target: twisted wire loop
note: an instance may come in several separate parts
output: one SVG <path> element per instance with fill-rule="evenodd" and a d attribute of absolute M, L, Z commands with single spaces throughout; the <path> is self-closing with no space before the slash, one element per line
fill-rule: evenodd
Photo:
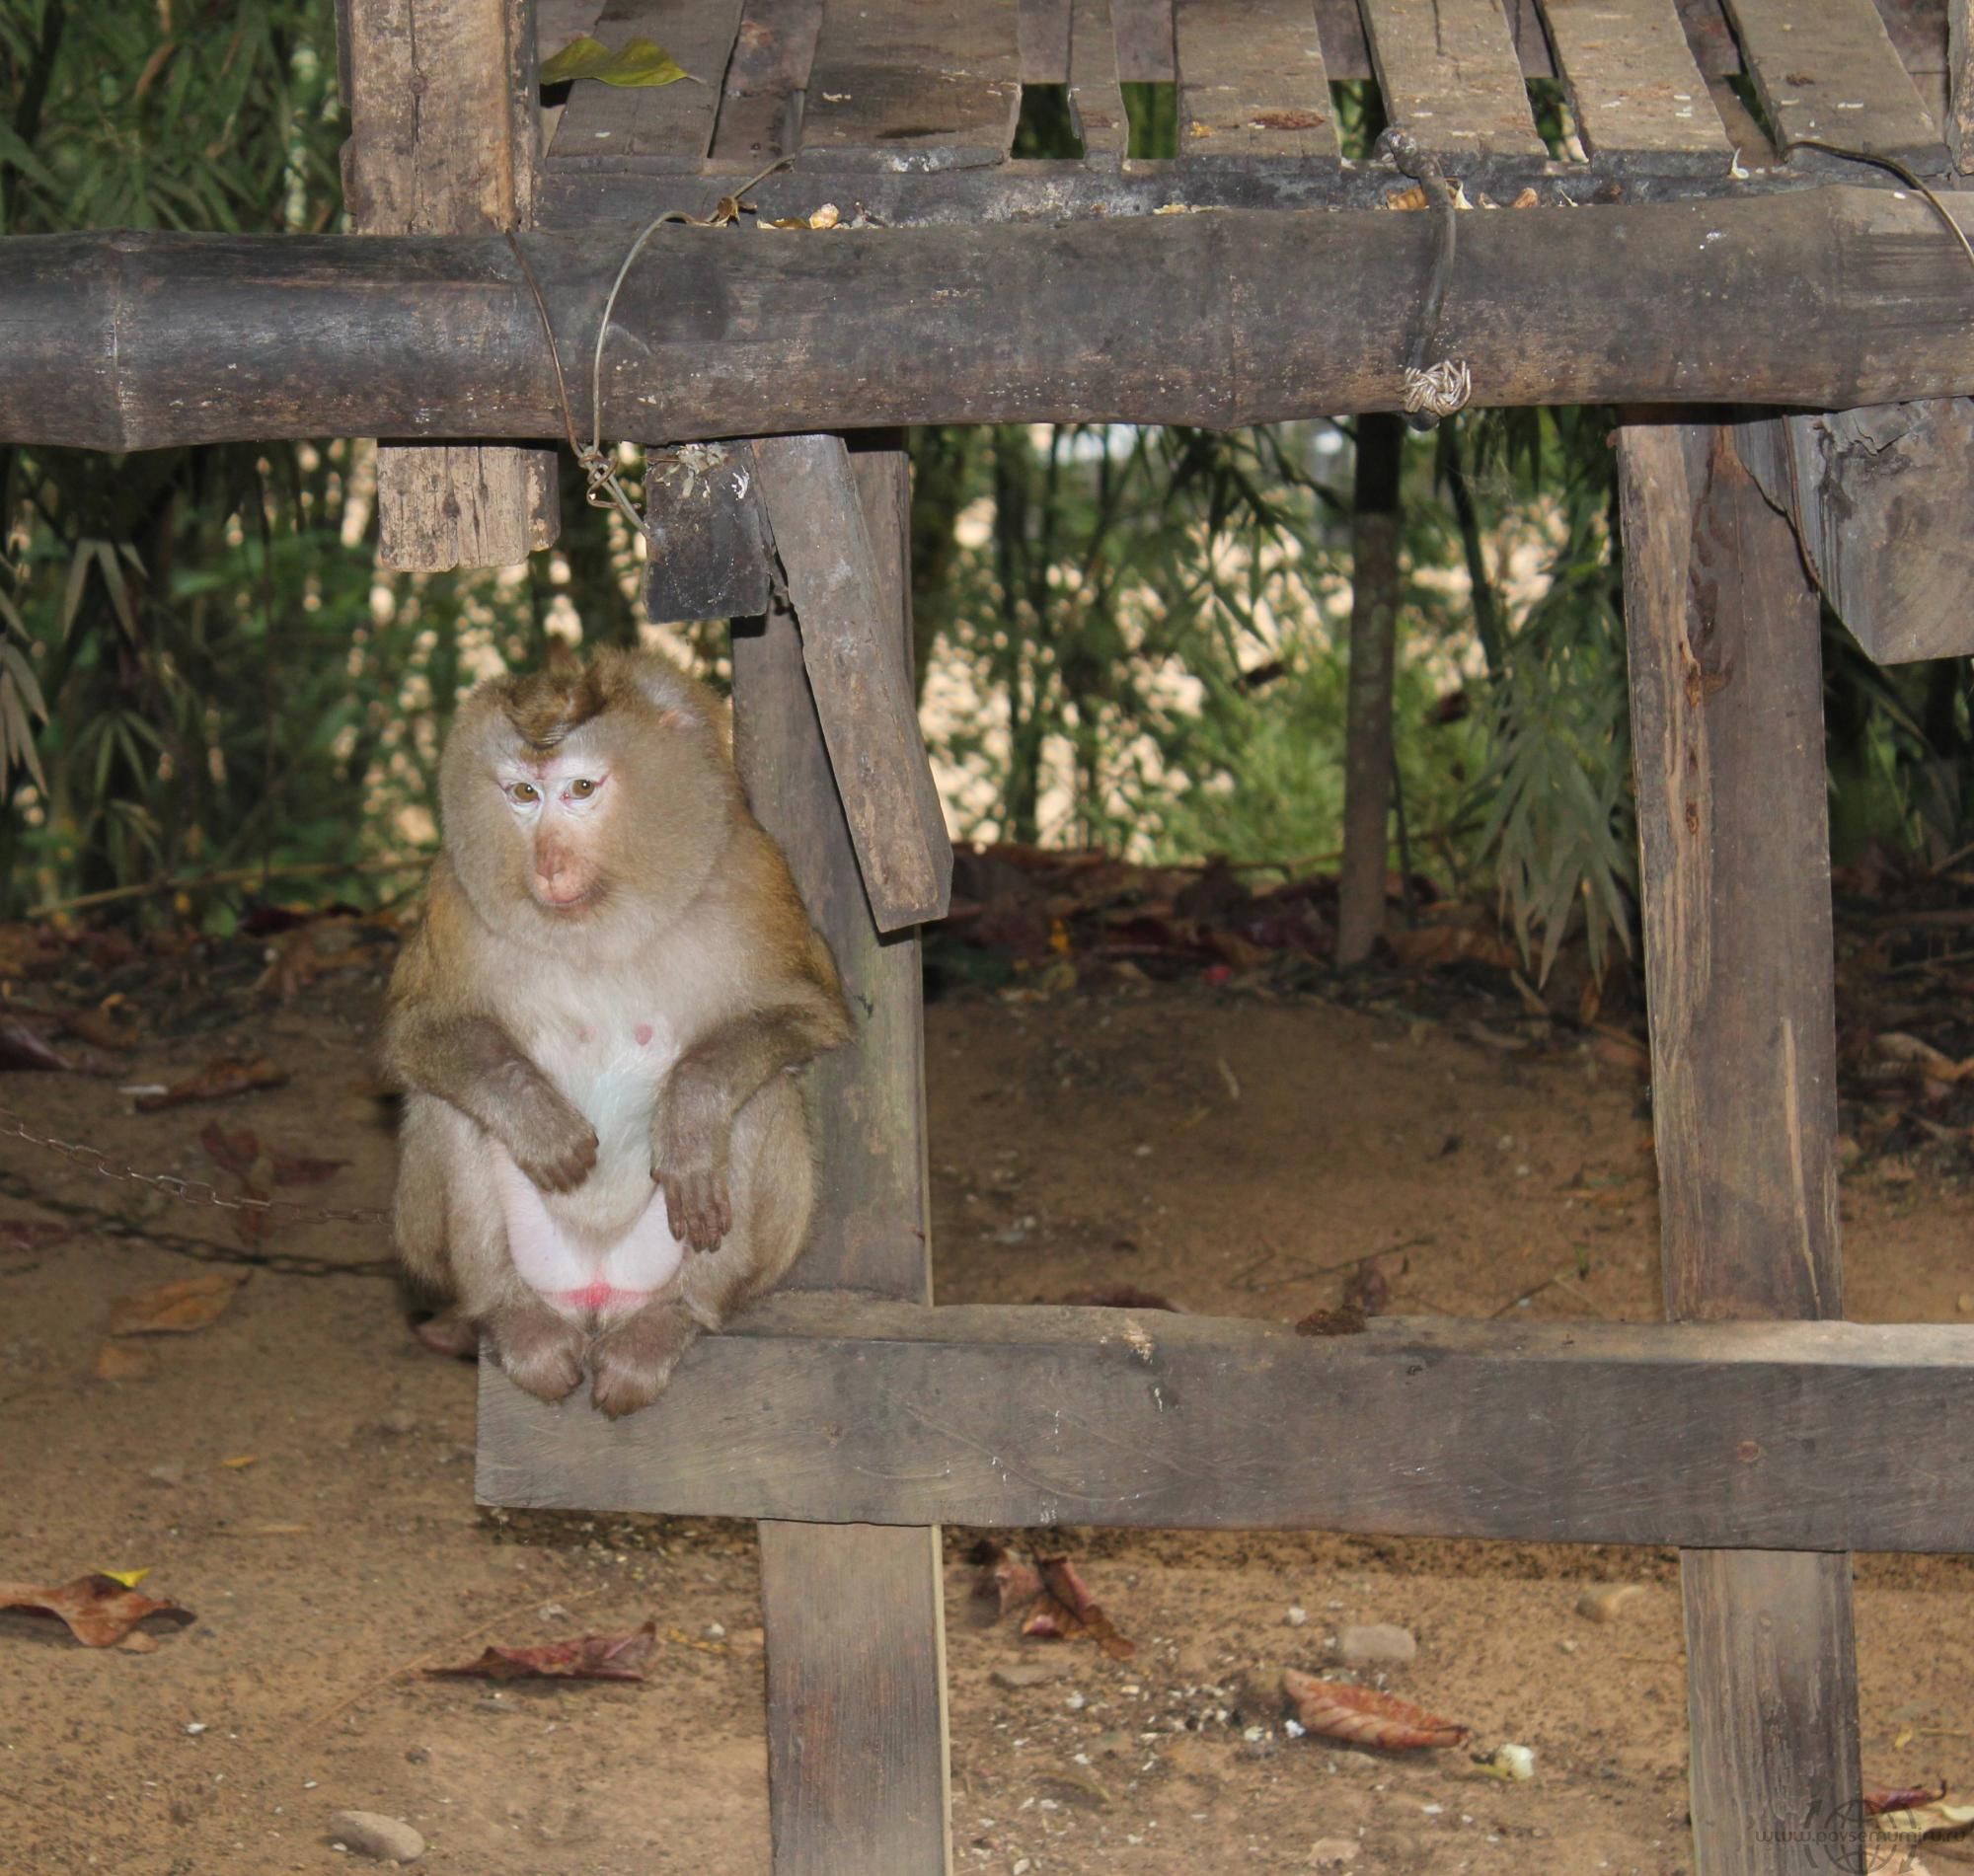
<path fill-rule="evenodd" d="M 0 1133 L 69 1159 L 105 1179 L 138 1183 L 183 1203 L 238 1212 L 282 1213 L 297 1222 L 338 1222 L 370 1223 L 386 1219 L 390 1215 L 380 1208 L 329 1208 L 309 1206 L 290 1200 L 228 1195 L 204 1180 L 164 1173 L 149 1173 L 114 1161 L 95 1147 L 36 1132 L 16 1111 L 0 1105 Z"/>
<path fill-rule="evenodd" d="M 1472 391 L 1471 370 L 1464 360 L 1444 359 L 1424 370 L 1408 366 L 1404 375 L 1405 413 L 1409 416 L 1426 414 L 1436 421 L 1455 414 L 1469 402 Z"/>
<path fill-rule="evenodd" d="M 1457 248 L 1458 212 L 1453 191 L 1437 159 L 1423 149 L 1409 133 L 1395 126 L 1382 133 L 1377 148 L 1402 173 L 1417 183 L 1427 198 L 1434 222 L 1434 254 L 1403 372 L 1404 408 L 1409 427 L 1428 431 L 1464 407 L 1472 395 L 1472 378 L 1467 362 L 1443 357 L 1431 365 Z"/>
<path fill-rule="evenodd" d="M 548 344 L 567 440 L 586 481 L 585 500 L 593 507 L 615 506 L 634 529 L 643 531 L 644 521 L 618 478 L 603 445 L 601 378 L 605 346 L 617 298 L 633 263 L 656 230 L 670 222 L 703 227 L 724 226 L 739 219 L 747 192 L 790 159 L 781 156 L 719 202 L 711 216 L 701 217 L 670 209 L 648 221 L 630 245 L 606 298 L 599 321 L 591 373 L 592 437 L 586 445 L 579 438 L 553 322 L 542 287 L 514 231 L 504 234 L 533 298 Z"/>

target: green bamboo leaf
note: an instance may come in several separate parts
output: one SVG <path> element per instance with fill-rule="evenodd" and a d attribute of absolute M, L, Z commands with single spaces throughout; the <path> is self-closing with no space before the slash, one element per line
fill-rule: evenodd
<path fill-rule="evenodd" d="M 624 88 L 653 88 L 671 84 L 689 76 L 663 48 L 647 38 L 638 38 L 614 52 L 588 35 L 578 37 L 540 68 L 540 82 L 547 86 L 585 78 Z"/>

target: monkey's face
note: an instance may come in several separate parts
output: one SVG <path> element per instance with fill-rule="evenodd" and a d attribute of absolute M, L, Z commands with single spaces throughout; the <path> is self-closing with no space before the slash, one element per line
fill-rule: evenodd
<path fill-rule="evenodd" d="M 590 700 L 588 713 L 545 726 L 529 710 L 541 700 L 496 686 L 463 708 L 446 749 L 441 780 L 446 849 L 463 889 L 488 925 L 510 936 L 555 945 L 578 931 L 636 939 L 667 925 L 702 889 L 730 833 L 736 791 L 714 730 L 704 717 L 626 683 Z"/>

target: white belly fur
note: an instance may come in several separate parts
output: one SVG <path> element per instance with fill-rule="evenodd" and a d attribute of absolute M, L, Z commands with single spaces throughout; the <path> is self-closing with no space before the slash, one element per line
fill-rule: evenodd
<path fill-rule="evenodd" d="M 655 1090 L 677 1058 L 677 1049 L 657 1025 L 586 1010 L 545 1021 L 524 1045 L 537 1065 L 592 1125 L 598 1138 L 597 1163 L 581 1186 L 567 1194 L 546 1195 L 529 1181 L 503 1150 L 495 1150 L 496 1180 L 511 1259 L 518 1274 L 549 1306 L 571 1320 L 609 1319 L 640 1309 L 675 1277 L 687 1249 L 669 1231 L 662 1192 L 651 1179 L 650 1123 Z"/>

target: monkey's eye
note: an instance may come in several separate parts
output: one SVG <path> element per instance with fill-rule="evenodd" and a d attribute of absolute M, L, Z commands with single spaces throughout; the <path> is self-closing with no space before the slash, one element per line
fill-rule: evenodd
<path fill-rule="evenodd" d="M 595 781 L 585 778 L 578 778 L 569 784 L 569 792 L 578 799 L 587 798 L 594 793 L 596 786 Z"/>
<path fill-rule="evenodd" d="M 510 794 L 512 799 L 520 803 L 532 803 L 540 798 L 539 791 L 533 784 L 523 782 L 511 786 Z"/>

